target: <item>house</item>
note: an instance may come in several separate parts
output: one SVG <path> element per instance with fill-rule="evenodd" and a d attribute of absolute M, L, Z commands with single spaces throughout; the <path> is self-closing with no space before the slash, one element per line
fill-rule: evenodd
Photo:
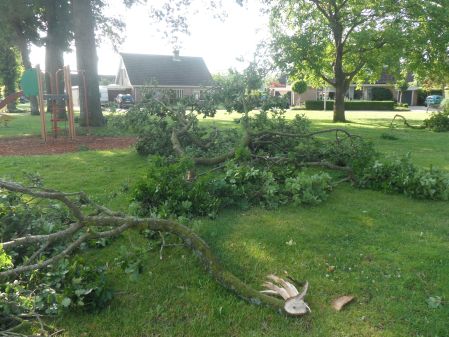
<path fill-rule="evenodd" d="M 359 86 L 355 84 L 351 84 L 346 96 L 347 100 L 373 100 L 373 92 L 374 88 L 383 88 L 390 91 L 394 100 L 399 101 L 400 93 L 395 88 L 395 80 L 393 76 L 384 73 L 376 83 L 366 83 Z M 305 93 L 301 94 L 294 93 L 291 88 L 291 85 L 285 80 L 274 83 L 270 86 L 270 91 L 275 95 L 284 95 L 286 94 L 290 96 L 292 105 L 298 105 L 308 100 L 321 100 L 325 93 L 329 99 L 333 99 L 335 94 L 335 88 L 331 87 L 323 88 L 313 88 L 309 87 Z M 420 88 L 416 86 L 410 86 L 402 96 L 402 102 L 411 105 L 418 105 L 418 95 Z M 407 79 L 409 83 L 414 80 L 412 75 L 409 75 Z"/>
<path fill-rule="evenodd" d="M 199 97 L 204 89 L 212 84 L 212 77 L 202 57 L 195 57 L 179 56 L 179 51 L 175 51 L 173 55 L 157 55 L 139 54 L 121 53 L 121 61 L 115 84 L 122 88 L 130 89 L 136 101 L 140 101 L 146 88 L 155 86 L 163 90 L 173 90 L 178 98 L 192 95 Z"/>

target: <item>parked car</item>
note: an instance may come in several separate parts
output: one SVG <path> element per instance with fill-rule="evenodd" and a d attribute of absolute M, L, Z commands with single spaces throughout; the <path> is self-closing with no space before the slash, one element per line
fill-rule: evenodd
<path fill-rule="evenodd" d="M 115 100 L 118 105 L 120 109 L 127 109 L 133 105 L 134 103 L 134 98 L 129 94 L 119 94 L 116 98 Z"/>
<path fill-rule="evenodd" d="M 440 95 L 430 95 L 429 97 L 428 95 L 425 101 L 426 106 L 438 105 L 442 103 L 443 97 Z"/>

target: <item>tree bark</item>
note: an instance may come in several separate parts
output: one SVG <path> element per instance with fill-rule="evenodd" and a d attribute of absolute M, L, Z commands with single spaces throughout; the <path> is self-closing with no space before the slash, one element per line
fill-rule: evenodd
<path fill-rule="evenodd" d="M 29 45 L 25 38 L 18 34 L 16 42 L 16 43 L 21 55 L 22 61 L 23 67 L 24 65 L 25 70 L 31 69 L 32 65 L 30 59 Z M 31 115 L 40 115 L 38 104 L 37 97 L 29 97 L 30 103 L 30 105 Z"/>
<path fill-rule="evenodd" d="M 102 126 L 106 123 L 101 110 L 99 87 L 98 72 L 98 60 L 95 37 L 95 19 L 93 13 L 91 0 L 72 0 L 74 24 L 75 41 L 79 79 L 80 99 L 80 126 Z"/>
<path fill-rule="evenodd" d="M 344 83 L 342 84 L 337 84 L 335 87 L 335 95 L 333 122 L 346 122 L 345 115 L 345 99 L 346 89 Z"/>
<path fill-rule="evenodd" d="M 59 94 L 63 94 L 64 90 L 64 84 L 63 73 L 57 71 L 64 68 L 64 47 L 60 45 L 63 41 L 59 38 L 61 34 L 60 30 L 64 29 L 58 14 L 58 8 L 54 1 L 47 1 L 46 8 L 47 33 L 46 42 L 46 52 L 45 67 L 47 75 L 46 77 L 47 89 L 53 94 L 57 94 L 57 87 L 59 87 Z M 67 119 L 64 102 L 61 102 L 55 105 L 58 110 L 58 118 L 65 120 Z M 53 105 L 50 101 L 47 107 L 47 112 L 51 112 Z"/>
<path fill-rule="evenodd" d="M 345 107 L 344 100 L 347 88 L 346 87 L 346 75 L 343 69 L 343 57 L 344 53 L 343 32 L 343 28 L 341 24 L 337 21 L 337 16 L 334 16 L 334 30 L 333 32 L 336 49 L 335 54 L 334 75 L 335 77 L 335 98 L 334 105 L 333 122 L 346 122 L 345 115 Z"/>

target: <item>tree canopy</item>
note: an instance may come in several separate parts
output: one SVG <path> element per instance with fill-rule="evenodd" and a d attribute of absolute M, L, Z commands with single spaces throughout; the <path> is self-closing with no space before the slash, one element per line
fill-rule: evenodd
<path fill-rule="evenodd" d="M 318 87 L 330 85 L 335 87 L 334 121 L 345 121 L 344 106 L 344 97 L 351 83 L 376 82 L 384 71 L 397 76 L 403 69 L 422 71 L 423 58 L 441 71 L 442 59 L 447 59 L 448 33 L 438 33 L 444 22 L 443 18 L 447 13 L 448 6 L 443 7 L 443 1 L 429 2 L 414 0 L 393 1 L 389 0 L 370 1 L 366 0 L 296 0 L 287 2 L 278 0 L 264 0 L 271 13 L 272 49 L 276 63 L 293 75 L 302 76 L 311 84 Z M 439 18 L 437 23 L 429 23 L 434 18 Z M 431 43 L 438 39 L 436 44 Z"/>

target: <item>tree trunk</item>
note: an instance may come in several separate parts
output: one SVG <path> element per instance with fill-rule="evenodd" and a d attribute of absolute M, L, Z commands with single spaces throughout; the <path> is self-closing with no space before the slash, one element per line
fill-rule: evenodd
<path fill-rule="evenodd" d="M 24 37 L 18 37 L 17 42 L 17 46 L 20 52 L 22 60 L 23 65 L 25 69 L 26 70 L 31 69 L 32 65 L 30 59 L 29 45 Z M 32 115 L 40 115 L 38 104 L 37 97 L 29 97 L 30 103 L 31 116 Z"/>
<path fill-rule="evenodd" d="M 344 100 L 346 92 L 349 86 L 349 82 L 347 85 L 346 77 L 343 68 L 343 62 L 344 46 L 342 40 L 343 29 L 341 25 L 335 24 L 334 32 L 334 38 L 336 47 L 335 62 L 334 67 L 335 85 L 334 83 L 335 91 L 334 111 L 333 118 L 333 122 L 346 122 L 345 115 L 345 107 Z"/>
<path fill-rule="evenodd" d="M 0 75 L 3 81 L 4 89 L 4 94 L 5 98 L 13 94 L 17 91 L 18 70 L 18 66 L 17 56 L 14 48 L 8 44 L 0 49 L 0 68 Z M 8 112 L 17 112 L 17 105 L 16 100 L 10 100 L 7 104 L 7 108 Z"/>
<path fill-rule="evenodd" d="M 75 41 L 79 79 L 80 99 L 80 126 L 102 126 L 106 123 L 101 110 L 99 87 L 98 72 L 97 64 L 98 62 L 95 37 L 95 19 L 93 15 L 91 0 L 72 0 L 74 24 Z"/>
<path fill-rule="evenodd" d="M 60 21 L 57 4 L 53 1 L 48 1 L 46 7 L 47 34 L 46 41 L 46 57 L 45 61 L 46 63 L 45 67 L 47 75 L 47 91 L 49 91 L 53 94 L 63 94 L 64 90 L 64 85 L 63 72 L 58 70 L 62 70 L 64 66 L 64 47 L 60 44 L 66 41 L 61 41 L 61 29 L 64 29 L 64 25 Z M 58 119 L 67 120 L 67 116 L 64 102 L 60 102 L 56 104 L 56 108 L 58 111 Z M 47 112 L 52 112 L 53 103 L 49 102 L 47 108 Z"/>
<path fill-rule="evenodd" d="M 335 94 L 334 109 L 333 122 L 346 122 L 345 115 L 345 100 L 346 88 L 344 84 L 345 83 L 341 84 L 337 84 L 335 87 Z"/>

